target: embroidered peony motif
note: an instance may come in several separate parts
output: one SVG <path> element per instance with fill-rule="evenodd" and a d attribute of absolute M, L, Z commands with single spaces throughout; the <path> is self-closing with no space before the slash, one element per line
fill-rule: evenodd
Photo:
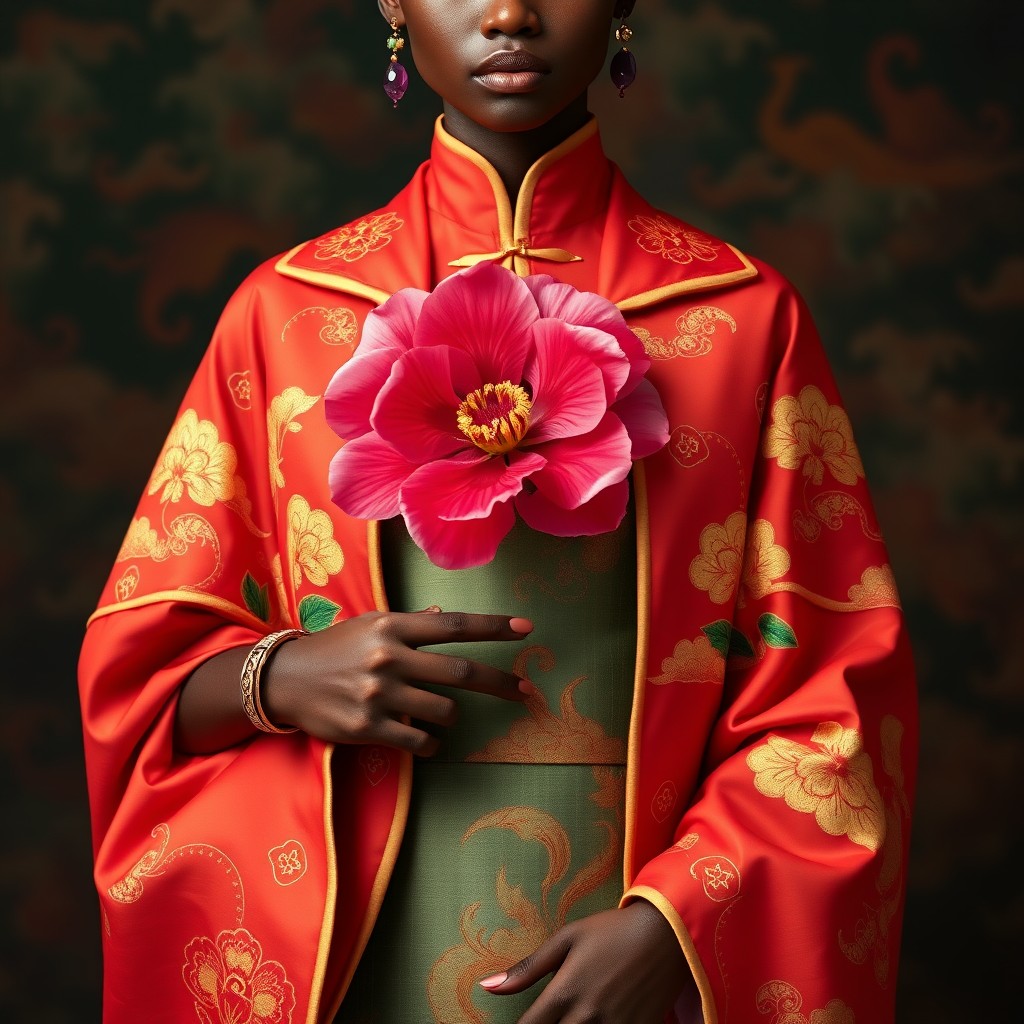
<path fill-rule="evenodd" d="M 349 515 L 373 520 L 403 514 L 411 537 L 438 566 L 461 569 L 489 562 L 518 515 L 534 529 L 558 536 L 588 536 L 614 531 L 626 511 L 631 462 L 659 450 L 668 440 L 667 420 L 657 393 L 644 376 L 651 363 L 618 310 L 606 300 L 539 275 L 523 279 L 504 269 L 485 262 L 446 279 L 431 293 L 404 288 L 367 317 L 357 354 L 337 372 L 324 397 L 328 421 L 346 442 L 331 464 L 330 481 L 334 501 Z"/>
<path fill-rule="evenodd" d="M 338 230 L 316 242 L 315 258 L 319 260 L 333 260 L 340 259 L 346 262 L 354 262 L 388 245 L 396 232 L 404 226 L 404 222 L 394 213 L 385 213 L 357 221 Z"/>
<path fill-rule="evenodd" d="M 800 1011 L 803 1005 L 803 996 L 792 984 L 781 980 L 773 980 L 761 986 L 755 997 L 757 1009 L 761 1014 L 770 1015 L 766 1024 L 856 1024 L 854 1012 L 847 1004 L 838 998 L 830 1000 L 823 1008 L 812 1011 L 808 1017 Z"/>
<path fill-rule="evenodd" d="M 743 564 L 746 527 L 746 515 L 738 511 L 731 514 L 724 524 L 710 524 L 703 529 L 699 538 L 700 554 L 692 560 L 689 570 L 690 581 L 699 589 L 707 591 L 712 602 L 723 605 L 731 599 L 739 582 Z"/>
<path fill-rule="evenodd" d="M 296 590 L 301 586 L 303 574 L 314 585 L 322 587 L 327 584 L 329 576 L 339 574 L 344 564 L 343 551 L 333 535 L 333 523 L 325 510 L 311 508 L 307 500 L 300 495 L 295 494 L 290 498 L 287 510 L 288 532 L 288 547 L 292 568 L 292 583 Z"/>
<path fill-rule="evenodd" d="M 873 850 L 880 848 L 885 835 L 885 815 L 880 795 L 873 780 L 871 758 L 864 750 L 860 733 L 834 722 L 819 724 L 811 738 L 817 750 L 800 743 L 774 735 L 768 736 L 766 742 L 752 749 L 746 759 L 747 766 L 754 772 L 754 783 L 759 792 L 768 797 L 784 799 L 789 807 L 803 813 L 813 813 L 820 828 L 831 836 L 847 836 L 853 842 Z"/>
<path fill-rule="evenodd" d="M 235 450 L 231 444 L 220 440 L 217 426 L 209 420 L 200 420 L 195 410 L 188 408 L 174 425 L 167 440 L 158 465 L 151 478 L 148 493 L 152 495 L 162 486 L 161 503 L 180 501 L 186 493 L 193 502 L 206 507 L 213 506 L 217 501 L 228 502 L 234 498 L 236 490 L 235 472 L 237 461 Z"/>
<path fill-rule="evenodd" d="M 822 484 L 826 468 L 839 483 L 853 486 L 865 474 L 847 414 L 841 406 L 829 404 L 823 393 L 814 385 L 803 387 L 798 396 L 785 396 L 777 400 L 772 408 L 772 423 L 765 436 L 763 451 L 766 458 L 775 458 L 782 468 L 799 470 L 817 486 Z"/>
<path fill-rule="evenodd" d="M 261 944 L 244 928 L 221 931 L 215 941 L 205 937 L 194 938 L 185 949 L 182 975 L 185 985 L 196 999 L 195 1008 L 201 1024 L 290 1024 L 295 1003 L 294 987 L 288 980 L 281 964 L 272 960 L 264 960 Z"/>
<path fill-rule="evenodd" d="M 741 580 L 745 592 L 757 600 L 772 591 L 774 580 L 784 575 L 790 569 L 790 557 L 785 548 L 774 543 L 774 528 L 767 520 L 759 519 L 748 527 L 744 513 L 738 511 L 731 514 L 724 524 L 710 524 L 702 530 L 699 540 L 700 552 L 691 562 L 689 573 L 691 581 L 698 589 L 707 591 L 713 603 L 724 604 L 731 600 Z M 741 606 L 745 594 L 740 595 Z"/>
<path fill-rule="evenodd" d="M 679 264 L 689 264 L 695 259 L 705 262 L 711 262 L 717 259 L 720 244 L 715 243 L 704 233 L 663 216 L 659 215 L 653 217 L 641 216 L 628 220 L 628 228 L 638 235 L 637 242 L 644 251 Z"/>
<path fill-rule="evenodd" d="M 774 580 L 785 575 L 790 570 L 791 560 L 785 548 L 774 543 L 774 528 L 768 520 L 758 519 L 750 527 L 746 542 L 746 551 L 742 574 L 743 585 L 753 598 L 761 598 L 770 592 Z"/>

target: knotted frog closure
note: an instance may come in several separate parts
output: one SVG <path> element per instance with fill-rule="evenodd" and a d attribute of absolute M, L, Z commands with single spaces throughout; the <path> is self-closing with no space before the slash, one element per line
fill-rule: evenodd
<path fill-rule="evenodd" d="M 501 251 L 479 254 L 470 254 L 449 262 L 450 267 L 467 268 L 486 261 L 499 262 L 513 256 L 519 256 L 531 259 L 562 263 L 580 262 L 584 258 L 560 248 L 531 248 L 527 238 L 518 238 L 514 244 Z"/>

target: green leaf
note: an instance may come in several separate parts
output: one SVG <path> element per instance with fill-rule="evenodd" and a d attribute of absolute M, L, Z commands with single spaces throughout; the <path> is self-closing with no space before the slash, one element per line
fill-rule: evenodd
<path fill-rule="evenodd" d="M 729 657 L 733 657 L 754 658 L 754 652 L 749 640 L 743 632 L 734 628 L 731 633 L 728 653 Z"/>
<path fill-rule="evenodd" d="M 728 655 L 732 630 L 732 624 L 727 620 L 721 619 L 701 627 L 702 632 L 706 635 L 712 647 L 724 657 Z"/>
<path fill-rule="evenodd" d="M 795 648 L 799 646 L 795 633 L 789 624 L 779 617 L 771 613 L 763 613 L 758 620 L 758 629 L 767 646 L 778 649 L 789 648 Z"/>
<path fill-rule="evenodd" d="M 754 652 L 748 639 L 742 631 L 735 629 L 728 620 L 720 619 L 701 628 L 714 649 L 725 658 L 732 657 L 741 657 L 750 658 L 754 657 Z"/>
<path fill-rule="evenodd" d="M 252 575 L 247 572 L 244 577 L 241 586 L 241 591 L 244 603 L 247 609 L 264 622 L 269 621 L 270 611 L 268 585 L 260 586 Z"/>
<path fill-rule="evenodd" d="M 300 601 L 298 609 L 301 628 L 311 632 L 321 631 L 332 625 L 337 614 L 340 609 L 340 605 L 320 595 L 308 595 Z"/>

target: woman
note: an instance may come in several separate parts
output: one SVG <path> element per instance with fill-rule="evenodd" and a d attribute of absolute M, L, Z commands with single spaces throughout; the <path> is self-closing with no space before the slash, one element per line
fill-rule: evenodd
<path fill-rule="evenodd" d="M 630 0 L 379 1 L 401 58 L 404 29 L 419 72 L 445 102 L 429 161 L 391 204 L 259 268 L 232 298 L 155 469 L 88 632 L 82 660 L 82 692 L 105 947 L 106 1020 L 505 1022 L 783 1021 L 891 1019 L 912 770 L 901 767 L 913 738 L 912 680 L 899 607 L 850 430 L 806 310 L 775 272 L 645 204 L 605 158 L 587 109 L 586 90 L 603 65 L 611 21 L 631 14 Z M 318 407 L 333 373 L 352 354 L 369 311 L 406 286 L 429 290 L 460 268 L 484 262 L 561 280 L 614 301 L 654 361 L 649 374 L 669 415 L 670 443 L 634 469 L 630 515 L 614 535 L 553 546 L 518 526 L 499 565 L 435 597 L 446 578 L 417 565 L 403 528 L 356 521 L 331 504 L 325 469 L 339 444 Z M 453 642 L 497 642 L 481 650 L 421 650 Z M 299 731 L 265 736 L 253 725 L 254 720 Z"/>

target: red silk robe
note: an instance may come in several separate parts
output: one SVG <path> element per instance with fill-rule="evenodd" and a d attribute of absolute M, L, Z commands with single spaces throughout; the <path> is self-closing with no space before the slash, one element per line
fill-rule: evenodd
<path fill-rule="evenodd" d="M 347 518 L 330 501 L 326 468 L 339 443 L 323 417 L 323 388 L 355 348 L 367 311 L 403 286 L 429 288 L 460 266 L 487 257 L 523 273 L 546 273 L 616 301 L 648 350 L 672 431 L 668 447 L 636 467 L 639 633 L 628 759 L 624 901 L 646 897 L 670 920 L 697 981 L 700 1004 L 675 1009 L 679 1021 L 785 1024 L 822 1020 L 879 1024 L 892 1020 L 916 734 L 912 672 L 901 611 L 851 432 L 810 317 L 779 274 L 644 202 L 605 158 L 592 123 L 531 168 L 513 210 L 493 168 L 438 127 L 430 159 L 391 204 L 258 268 L 230 300 L 151 477 L 89 628 L 81 660 L 81 687 L 105 960 L 106 1022 L 329 1022 L 371 931 L 402 837 L 414 768 L 411 758 L 382 747 L 333 747 L 305 735 L 263 736 L 211 756 L 178 755 L 172 743 L 176 696 L 192 669 L 219 652 L 288 625 L 323 626 L 385 605 L 376 525 Z"/>

